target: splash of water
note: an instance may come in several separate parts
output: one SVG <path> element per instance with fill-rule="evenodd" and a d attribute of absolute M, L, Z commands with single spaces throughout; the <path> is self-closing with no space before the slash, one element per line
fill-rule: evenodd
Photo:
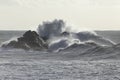
<path fill-rule="evenodd" d="M 80 32 L 73 30 L 75 31 L 68 30 L 66 30 L 71 28 L 68 28 L 63 20 L 55 20 L 53 21 L 49 22 L 51 21 L 43 22 L 43 24 L 41 25 L 39 25 L 37 30 L 40 36 L 41 37 L 48 42 L 49 48 L 49 50 L 58 51 L 59 49 L 63 49 L 68 47 L 74 44 L 83 44 L 83 43 L 85 44 L 87 42 L 93 42 L 98 44 L 101 45 L 107 46 L 114 45 L 114 42 L 113 42 L 108 39 L 104 38 L 100 36 L 96 33 L 93 31 L 78 31 Z"/>

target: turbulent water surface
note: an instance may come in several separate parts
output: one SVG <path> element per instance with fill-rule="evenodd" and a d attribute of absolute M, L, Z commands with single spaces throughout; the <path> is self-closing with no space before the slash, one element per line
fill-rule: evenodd
<path fill-rule="evenodd" d="M 89 44 L 90 47 L 89 47 L 85 45 L 81 47 L 79 47 L 79 46 L 74 49 L 75 45 L 73 47 L 69 47 L 66 49 L 62 51 L 58 52 L 54 52 L 34 51 L 25 51 L 21 49 L 1 49 L 0 47 L 0 79 L 3 80 L 120 80 L 120 59 L 119 61 L 120 56 L 119 52 L 120 52 L 118 48 L 114 49 L 117 51 L 108 51 L 115 48 L 104 48 L 108 50 L 104 50 L 103 46 L 101 49 L 101 47 L 97 49 L 93 52 L 94 46 L 92 48 Z M 10 39 L 15 39 L 15 37 L 17 37 L 21 36 L 24 32 L 25 31 L 0 31 L 0 41 L 1 45 L 4 41 L 6 41 Z M 119 35 L 120 31 L 97 31 L 97 34 L 109 39 L 110 40 L 116 43 L 119 43 L 120 39 L 119 40 Z M 88 54 L 90 53 L 96 53 L 94 54 Z M 89 49 L 87 52 L 86 49 Z M 86 51 L 86 53 L 83 52 Z M 99 53 L 97 52 L 98 50 L 99 52 Z M 89 51 L 92 50 L 91 52 Z"/>

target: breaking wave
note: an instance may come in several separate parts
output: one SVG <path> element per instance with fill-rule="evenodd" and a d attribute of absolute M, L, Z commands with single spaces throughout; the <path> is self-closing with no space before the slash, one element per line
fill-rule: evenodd
<path fill-rule="evenodd" d="M 75 30 L 71 31 L 73 30 L 68 30 L 68 26 L 66 26 L 66 23 L 62 20 L 55 20 L 50 22 L 51 21 L 44 22 L 38 26 L 37 32 L 42 40 L 44 40 L 44 41 L 47 45 L 48 46 L 47 50 L 50 51 L 56 52 L 65 51 L 83 52 L 86 51 L 87 53 L 87 50 L 91 49 L 91 51 L 94 50 L 92 51 L 97 50 L 93 48 L 95 48 L 100 46 L 102 47 L 106 46 L 109 47 L 114 45 L 116 44 L 112 41 L 103 37 L 98 35 L 98 34 L 93 31 L 80 31 L 75 32 Z M 3 43 L 3 44 L 7 44 L 12 41 L 15 41 L 18 39 L 15 37 L 14 37 L 9 40 Z M 42 41 L 41 44 L 38 45 L 42 45 Z M 32 45 L 32 44 L 33 43 L 29 44 Z M 14 43 L 16 42 L 12 42 Z"/>
<path fill-rule="evenodd" d="M 38 37 L 31 40 L 37 41 L 38 44 L 42 46 L 42 44 L 46 43 L 45 44 L 46 47 L 47 45 L 47 52 L 52 54 L 54 52 L 60 53 L 59 56 L 61 55 L 67 58 L 71 58 L 75 57 L 76 60 L 78 56 L 79 57 L 91 57 L 95 56 L 98 59 L 102 57 L 103 58 L 114 57 L 116 58 L 120 51 L 120 44 L 117 44 L 110 40 L 97 34 L 96 32 L 92 31 L 80 31 L 75 32 L 75 30 L 67 30 L 68 28 L 69 27 L 65 25 L 67 24 L 62 20 L 53 20 L 55 21 L 51 21 L 43 22 L 43 24 L 40 24 L 38 27 L 36 35 L 38 35 Z M 2 44 L 7 44 L 12 41 L 16 41 L 18 39 L 15 37 L 7 41 Z M 34 47 L 34 43 L 33 42 L 31 46 L 31 42 L 29 42 L 31 47 L 33 45 L 32 49 Z M 41 41 L 39 44 L 38 38 L 39 36 L 41 40 L 39 41 Z M 26 38 L 27 37 L 22 37 L 22 39 Z M 2 51 L 1 47 L 0 50 L 1 51 Z M 15 49 L 12 53 L 15 51 L 16 51 Z M 31 31 L 27 31 L 30 32 L 31 34 Z M 35 45 L 37 45 L 36 43 Z M 36 49 L 35 51 L 37 51 Z M 35 31 L 34 32 L 35 34 Z"/>
<path fill-rule="evenodd" d="M 71 45 L 78 44 L 87 44 L 85 43 L 90 42 L 103 46 L 111 46 L 115 44 L 114 42 L 110 40 L 100 36 L 96 33 L 93 31 L 88 31 L 78 32 L 67 30 L 68 29 L 64 21 L 62 20 L 55 20 L 53 21 L 49 22 L 51 21 L 43 22 L 43 24 L 41 25 L 39 25 L 37 31 L 40 36 L 41 37 L 46 41 L 48 42 L 50 52 L 51 51 L 58 51 L 62 49 L 64 49 L 71 46 Z"/>

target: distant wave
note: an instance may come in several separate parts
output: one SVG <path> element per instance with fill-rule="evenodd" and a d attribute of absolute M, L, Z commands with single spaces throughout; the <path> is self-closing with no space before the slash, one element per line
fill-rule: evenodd
<path fill-rule="evenodd" d="M 19 37 L 12 37 L 12 38 L 6 41 L 2 42 L 1 47 L 3 44 L 7 44 L 12 41 L 17 41 L 17 38 Z"/>

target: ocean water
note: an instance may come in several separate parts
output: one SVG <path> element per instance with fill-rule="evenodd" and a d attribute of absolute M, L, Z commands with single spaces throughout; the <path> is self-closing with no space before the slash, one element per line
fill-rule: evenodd
<path fill-rule="evenodd" d="M 0 44 L 2 44 L 2 42 L 10 40 L 10 39 L 22 36 L 25 31 L 0 31 Z"/>
<path fill-rule="evenodd" d="M 120 31 L 96 31 L 97 34 L 107 38 L 115 42 L 116 43 L 120 43 Z"/>
<path fill-rule="evenodd" d="M 117 48 L 108 48 L 100 47 L 98 48 L 86 47 L 85 48 L 80 46 L 79 48 L 79 46 L 73 49 L 70 46 L 70 51 L 69 48 L 60 52 L 53 52 L 33 51 L 27 51 L 20 49 L 4 49 L 0 48 L 0 79 L 3 80 L 120 80 L 120 59 L 119 61 L 120 55 L 120 50 L 117 46 Z M 23 35 L 25 31 L 0 31 L 0 44 L 11 39 L 15 39 L 15 38 Z M 97 31 L 96 33 L 101 36 L 106 38 L 116 43 L 120 43 L 120 39 L 119 34 L 120 36 L 120 31 Z M 85 54 L 84 52 L 85 50 Z"/>

